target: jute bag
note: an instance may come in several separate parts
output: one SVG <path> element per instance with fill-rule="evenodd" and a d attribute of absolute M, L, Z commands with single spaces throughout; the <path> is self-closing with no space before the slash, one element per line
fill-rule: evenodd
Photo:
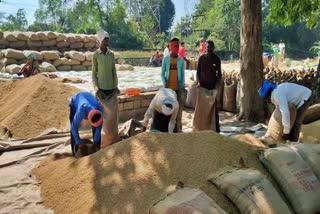
<path fill-rule="evenodd" d="M 282 116 L 278 106 L 276 108 L 271 116 L 271 117 L 268 124 L 268 128 L 266 133 L 261 139 L 265 144 L 270 145 L 284 142 L 282 139 L 283 132 L 282 117 Z M 290 115 L 290 130 L 293 126 L 296 118 L 296 107 L 293 105 L 289 105 Z"/>
<path fill-rule="evenodd" d="M 215 103 L 217 94 L 217 90 L 216 89 L 210 90 L 200 87 L 198 89 L 196 106 L 195 109 L 193 121 L 193 131 L 197 131 L 210 130 L 216 131 L 217 127 L 216 126 Z"/>
<path fill-rule="evenodd" d="M 283 214 L 287 213 L 291 213 L 289 208 L 283 200 L 277 191 L 266 177 L 257 170 L 252 168 L 245 168 L 227 167 L 209 176 L 209 181 L 213 183 L 235 204 L 242 214 L 261 213 L 276 214 L 280 213 Z"/>
<path fill-rule="evenodd" d="M 233 79 L 229 85 L 227 80 L 224 81 L 223 99 L 223 107 L 222 105 L 223 110 L 227 111 L 228 112 L 236 112 L 236 105 L 237 87 L 237 82 L 234 80 Z"/>
<path fill-rule="evenodd" d="M 188 81 L 188 90 L 187 94 L 186 103 L 185 102 L 186 107 L 193 108 L 195 108 L 197 96 L 197 83 L 193 78 Z"/>
<path fill-rule="evenodd" d="M 307 214 L 312 214 L 320 212 L 320 205 L 319 201 L 320 197 L 320 183 L 310 167 L 302 158 L 302 157 L 289 146 L 285 145 L 282 145 L 275 148 L 271 148 L 263 150 L 258 150 L 258 154 L 259 158 L 262 163 L 279 184 L 282 190 L 290 202 L 296 213 Z"/>
<path fill-rule="evenodd" d="M 294 144 L 290 146 L 295 150 L 295 151 L 299 153 L 302 158 L 308 163 L 312 170 L 320 181 L 320 144 L 309 144 L 297 143 L 299 144 Z"/>
<path fill-rule="evenodd" d="M 108 146 L 118 141 L 119 140 L 118 133 L 118 103 L 116 91 L 115 91 L 107 97 L 102 91 L 98 90 L 96 94 L 96 96 L 102 105 L 104 110 L 103 115 L 104 118 L 103 123 L 103 127 L 101 135 L 101 148 L 107 147 Z"/>
<path fill-rule="evenodd" d="M 310 106 L 306 112 L 304 117 L 303 124 L 308 124 L 320 119 L 320 104 L 317 104 Z"/>
<path fill-rule="evenodd" d="M 201 214 L 226 214 L 226 212 L 219 207 L 215 201 L 208 197 L 205 193 L 200 190 L 194 188 L 186 187 L 178 190 L 159 202 L 154 206 L 150 209 L 149 214 Z"/>

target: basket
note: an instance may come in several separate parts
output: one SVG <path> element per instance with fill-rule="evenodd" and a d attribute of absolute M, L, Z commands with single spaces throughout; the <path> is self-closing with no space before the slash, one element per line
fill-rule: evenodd
<path fill-rule="evenodd" d="M 128 88 L 126 91 L 126 95 L 129 96 L 136 96 L 140 95 L 141 90 L 137 88 Z"/>

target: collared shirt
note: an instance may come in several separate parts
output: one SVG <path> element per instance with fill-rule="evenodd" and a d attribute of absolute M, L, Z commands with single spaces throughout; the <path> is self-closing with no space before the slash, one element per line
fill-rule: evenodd
<path fill-rule="evenodd" d="M 99 110 L 102 114 L 103 112 L 103 108 L 102 106 L 94 96 L 87 92 L 80 92 L 72 97 L 70 103 L 70 105 L 75 112 L 75 114 L 71 122 L 71 131 L 73 136 L 74 136 L 76 144 L 81 144 L 81 140 L 79 135 L 79 131 L 78 131 L 80 124 L 83 119 L 87 120 L 89 112 L 93 109 Z M 99 142 L 101 135 L 102 124 L 98 126 L 94 136 L 93 137 L 94 143 Z"/>
<path fill-rule="evenodd" d="M 197 75 L 197 79 L 199 82 L 201 87 L 205 88 L 209 90 L 215 89 L 217 88 L 217 84 L 221 79 L 222 74 L 221 71 L 221 61 L 219 57 L 217 55 L 213 54 L 211 57 L 206 54 L 199 57 L 198 62 Z"/>
<path fill-rule="evenodd" d="M 151 117 L 152 117 L 153 113 L 154 109 L 155 110 L 160 113 L 162 113 L 162 106 L 163 100 L 167 99 L 171 99 L 175 104 L 173 105 L 174 111 L 170 118 L 169 124 L 168 125 L 168 129 L 169 133 L 173 133 L 173 131 L 175 127 L 177 114 L 178 114 L 179 104 L 177 100 L 177 96 L 175 92 L 172 90 L 168 88 L 160 88 L 159 90 L 151 102 L 148 109 L 145 114 L 144 117 L 144 119 L 142 123 L 145 126 L 147 126 Z"/>
<path fill-rule="evenodd" d="M 297 84 L 291 83 L 283 83 L 278 85 L 276 89 L 274 89 L 271 95 L 271 102 L 276 105 L 278 106 L 282 116 L 282 122 L 284 129 L 283 131 L 285 135 L 290 133 L 290 115 L 289 104 L 292 104 L 299 108 L 310 98 L 312 91 L 306 87 Z"/>
<path fill-rule="evenodd" d="M 118 80 L 116 71 L 115 66 L 115 60 L 114 55 L 110 50 L 106 50 L 108 51 L 104 55 L 100 48 L 96 50 L 93 56 L 92 73 L 92 77 L 93 83 L 98 89 L 109 90 L 114 89 L 118 87 Z"/>

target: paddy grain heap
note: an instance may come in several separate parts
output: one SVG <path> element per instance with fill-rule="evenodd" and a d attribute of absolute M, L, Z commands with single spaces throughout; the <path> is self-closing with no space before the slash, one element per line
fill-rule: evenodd
<path fill-rule="evenodd" d="M 39 75 L 28 78 L 19 80 L 0 80 L 0 126 L 5 127 L 10 131 L 14 138 L 23 138 L 34 137 L 40 134 L 49 128 L 55 128 L 61 131 L 65 130 L 68 124 L 69 112 L 69 108 L 68 99 L 78 91 L 78 89 L 64 84 L 55 80 Z"/>
<path fill-rule="evenodd" d="M 239 161 L 249 167 L 255 167 L 263 173 L 267 174 L 258 159 L 255 151 L 257 147 L 222 136 L 212 132 L 172 134 L 158 133 L 143 133 L 115 144 L 92 155 L 76 160 L 69 157 L 57 159 L 53 156 L 44 160 L 38 168 L 34 169 L 33 173 L 41 183 L 41 193 L 45 206 L 54 209 L 55 213 L 146 213 L 157 202 L 165 197 L 167 193 L 174 189 L 175 185 L 180 181 L 186 186 L 190 186 L 202 189 L 228 213 L 238 213 L 234 206 L 219 191 L 216 187 L 207 181 L 209 175 L 226 166 L 238 165 Z"/>

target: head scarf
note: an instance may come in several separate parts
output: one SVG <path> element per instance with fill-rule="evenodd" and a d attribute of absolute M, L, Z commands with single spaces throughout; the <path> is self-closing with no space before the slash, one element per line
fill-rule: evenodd
<path fill-rule="evenodd" d="M 106 38 L 110 38 L 108 33 L 105 31 L 101 29 L 100 29 L 97 34 L 97 38 L 100 44 L 101 44 L 104 39 Z"/>
<path fill-rule="evenodd" d="M 36 60 L 37 56 L 36 58 L 36 54 L 32 53 L 30 53 L 27 55 L 27 59 L 31 59 Z"/>
<path fill-rule="evenodd" d="M 275 89 L 277 87 L 276 84 L 272 83 L 267 80 L 264 80 L 262 86 L 258 91 L 259 95 L 264 98 L 270 91 L 271 89 L 271 91 Z"/>
<path fill-rule="evenodd" d="M 169 43 L 171 53 L 176 54 L 178 54 L 179 49 L 179 41 L 173 41 Z M 176 47 L 177 45 L 178 47 Z"/>
<path fill-rule="evenodd" d="M 162 113 L 168 116 L 172 114 L 173 114 L 174 110 L 174 106 L 175 102 L 174 100 L 169 98 L 165 98 L 162 103 L 161 109 L 162 107 Z M 167 106 L 166 105 L 166 104 L 170 104 L 172 106 L 171 108 Z"/>

